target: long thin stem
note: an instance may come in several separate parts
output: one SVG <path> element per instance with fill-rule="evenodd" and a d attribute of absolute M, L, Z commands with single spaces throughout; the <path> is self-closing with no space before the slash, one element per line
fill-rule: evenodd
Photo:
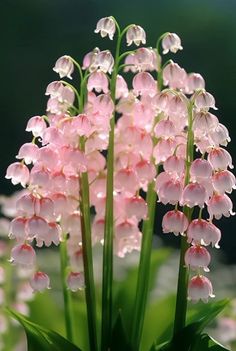
<path fill-rule="evenodd" d="M 142 243 L 139 266 L 138 277 L 136 292 L 135 306 L 134 310 L 132 327 L 131 338 L 131 344 L 134 350 L 139 350 L 142 333 L 143 326 L 148 292 L 150 270 L 151 250 L 152 248 L 153 230 L 155 214 L 155 208 L 157 196 L 156 192 L 154 188 L 154 181 L 149 184 L 148 188 L 146 201 L 148 205 L 148 215 L 147 220 L 143 221 L 142 239 Z"/>
<path fill-rule="evenodd" d="M 65 326 L 67 339 L 72 342 L 73 342 L 73 326 L 72 315 L 71 298 L 71 294 L 67 287 L 66 282 L 66 275 L 67 259 L 67 255 L 66 238 L 64 237 L 62 242 L 60 244 L 60 263 L 61 279 L 63 294 L 64 304 L 64 308 Z"/>
<path fill-rule="evenodd" d="M 184 259 L 185 253 L 189 246 L 187 242 L 186 236 L 181 236 L 181 247 L 179 265 L 178 281 L 177 290 L 176 304 L 174 326 L 174 334 L 179 332 L 184 327 L 186 322 L 187 303 L 187 299 L 188 277 L 189 275 L 187 267 L 185 265 Z M 188 130 L 187 145 L 186 156 L 185 179 L 185 185 L 189 184 L 190 176 L 190 167 L 193 160 L 194 142 L 194 137 L 192 128 L 193 118 L 193 103 L 190 101 L 188 105 Z M 184 208 L 184 213 L 187 217 L 190 222 L 192 213 L 192 209 L 186 206 Z"/>
<path fill-rule="evenodd" d="M 97 332 L 96 325 L 97 321 L 96 308 L 96 300 L 93 267 L 92 249 L 91 232 L 90 203 L 89 198 L 89 190 L 88 177 L 87 172 L 81 173 L 80 182 L 80 188 L 81 196 L 80 200 L 81 220 L 82 239 L 83 253 L 84 272 L 85 280 L 85 291 L 87 314 L 90 350 L 98 351 Z M 85 145 L 84 139 L 82 136 L 80 142 L 82 152 L 84 151 Z"/>
<path fill-rule="evenodd" d="M 114 171 L 114 139 L 115 117 L 115 112 L 114 112 L 110 122 L 109 142 L 107 160 L 107 183 L 105 221 L 104 236 L 103 259 L 103 270 L 102 293 L 102 315 L 101 338 L 101 351 L 107 351 L 111 341 L 112 319 L 112 294 L 113 272 L 113 245 L 114 225 L 113 202 L 113 187 L 114 179 L 113 181 Z M 118 69 L 120 47 L 122 36 L 118 26 L 118 36 L 116 48 L 115 64 L 111 79 L 111 96 L 114 102 L 115 100 L 115 96 L 116 80 Z"/>

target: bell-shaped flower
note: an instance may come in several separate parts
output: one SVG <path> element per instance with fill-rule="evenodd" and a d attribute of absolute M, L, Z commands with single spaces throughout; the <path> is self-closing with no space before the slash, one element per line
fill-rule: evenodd
<path fill-rule="evenodd" d="M 207 303 L 209 298 L 213 298 L 216 296 L 213 294 L 213 290 L 212 285 L 209 279 L 204 276 L 200 275 L 199 275 L 192 277 L 189 283 L 188 290 L 188 299 L 192 301 L 193 303 L 197 303 L 200 299 L 201 300 L 205 303 Z"/>
<path fill-rule="evenodd" d="M 212 167 L 210 163 L 208 161 L 204 159 L 198 158 L 193 161 L 190 167 L 190 173 L 192 181 L 197 180 L 204 178 L 210 178 L 212 175 Z"/>
<path fill-rule="evenodd" d="M 67 283 L 68 289 L 72 291 L 73 292 L 75 292 L 79 290 L 83 290 L 85 287 L 84 276 L 83 272 L 70 272 L 67 278 Z"/>
<path fill-rule="evenodd" d="M 19 162 L 15 162 L 8 166 L 6 173 L 6 179 L 11 179 L 11 182 L 15 185 L 20 183 L 24 188 L 29 181 L 29 179 L 30 175 L 29 170 L 25 164 Z"/>
<path fill-rule="evenodd" d="M 146 218 L 147 214 L 147 204 L 143 198 L 139 196 L 134 196 L 132 197 L 126 198 L 125 205 L 125 213 L 127 217 L 127 218 L 136 217 L 139 222 L 142 219 Z"/>
<path fill-rule="evenodd" d="M 157 86 L 155 81 L 151 74 L 147 72 L 140 72 L 134 76 L 132 84 L 133 85 L 134 93 L 138 95 L 146 95 L 153 96 L 156 94 L 157 90 Z"/>
<path fill-rule="evenodd" d="M 56 61 L 55 66 L 53 69 L 55 72 L 59 74 L 60 78 L 67 77 L 70 79 L 72 79 L 71 74 L 73 73 L 74 69 L 74 65 L 72 60 L 70 56 L 66 55 L 65 55 L 61 57 Z"/>
<path fill-rule="evenodd" d="M 188 242 L 191 243 L 204 245 L 208 246 L 208 245 L 212 244 L 212 248 L 213 247 L 219 248 L 219 242 L 221 238 L 221 232 L 214 224 L 203 219 L 194 219 L 190 224 L 188 228 L 187 233 Z"/>
<path fill-rule="evenodd" d="M 128 96 L 129 92 L 127 84 L 125 80 L 121 75 L 117 75 L 116 84 L 116 99 L 124 98 Z"/>
<path fill-rule="evenodd" d="M 185 168 L 185 161 L 182 157 L 174 155 L 172 155 L 167 158 L 163 164 L 164 171 L 171 174 L 176 174 L 180 177 L 183 173 Z"/>
<path fill-rule="evenodd" d="M 99 70 L 105 73 L 109 73 L 111 74 L 113 69 L 114 63 L 114 59 L 110 51 L 109 50 L 105 50 L 103 51 L 99 51 L 99 52 L 94 54 L 93 59 L 89 67 L 90 72 L 94 72 L 95 70 Z"/>
<path fill-rule="evenodd" d="M 186 230 L 187 230 L 188 226 L 188 220 L 184 213 L 180 211 L 176 210 L 171 210 L 173 211 L 168 211 L 164 216 L 162 222 L 163 233 L 168 233 L 173 232 L 176 236 L 180 234 L 183 235 Z"/>
<path fill-rule="evenodd" d="M 174 53 L 175 53 L 179 50 L 182 50 L 183 48 L 181 45 L 181 41 L 179 37 L 176 33 L 167 33 L 162 40 L 163 54 L 167 54 L 170 51 Z"/>
<path fill-rule="evenodd" d="M 9 238 L 12 239 L 16 239 L 17 242 L 22 243 L 26 240 L 27 236 L 26 229 L 26 225 L 27 219 L 24 217 L 17 217 L 13 219 L 10 225 L 9 232 Z"/>
<path fill-rule="evenodd" d="M 196 73 L 189 73 L 187 77 L 185 90 L 187 94 L 191 94 L 195 92 L 194 91 L 205 88 L 205 82 L 203 78 L 200 74 Z"/>
<path fill-rule="evenodd" d="M 34 163 L 37 161 L 38 157 L 38 149 L 39 149 L 37 145 L 33 143 L 24 143 L 19 150 L 18 155 L 15 157 L 18 159 L 24 159 L 25 164 L 29 164 Z"/>
<path fill-rule="evenodd" d="M 110 17 L 101 18 L 98 22 L 96 28 L 94 32 L 97 33 L 101 32 L 100 33 L 102 38 L 107 36 L 107 34 L 112 41 L 114 34 L 116 30 L 116 25 L 113 17 L 110 16 Z"/>
<path fill-rule="evenodd" d="M 210 151 L 208 155 L 208 160 L 212 166 L 215 171 L 226 170 L 228 167 L 232 169 L 233 167 L 232 162 L 232 158 L 228 151 L 224 149 L 219 147 L 220 148 L 215 148 Z"/>
<path fill-rule="evenodd" d="M 133 43 L 137 46 L 139 46 L 142 42 L 142 44 L 146 44 L 146 34 L 143 28 L 138 25 L 136 25 L 134 24 L 129 27 L 126 33 L 126 36 L 127 46 L 129 46 Z"/>
<path fill-rule="evenodd" d="M 10 262 L 18 265 L 24 267 L 30 267 L 34 266 L 36 259 L 36 255 L 35 251 L 30 244 L 20 244 L 16 246 L 11 250 L 11 255 Z"/>
<path fill-rule="evenodd" d="M 214 131 L 217 127 L 219 123 L 218 118 L 214 115 L 207 111 L 199 111 L 201 112 L 194 113 L 193 128 L 194 133 L 201 136 L 206 134 L 208 137 L 209 132 Z"/>
<path fill-rule="evenodd" d="M 164 182 L 162 186 L 160 188 L 157 194 L 158 194 L 159 202 L 161 202 L 166 205 L 168 203 L 175 205 L 179 202 L 182 194 L 183 188 L 181 181 L 177 179 L 171 179 L 168 181 Z"/>
<path fill-rule="evenodd" d="M 182 197 L 180 202 L 182 206 L 185 206 L 186 205 L 191 208 L 195 206 L 198 206 L 202 208 L 204 207 L 204 203 L 208 200 L 208 195 L 206 190 L 204 186 L 198 183 L 191 183 L 187 185 L 186 185 L 183 191 Z"/>
<path fill-rule="evenodd" d="M 39 116 L 35 116 L 30 118 L 27 124 L 26 129 L 27 132 L 33 132 L 31 133 L 35 136 L 33 137 L 41 137 L 43 133 L 47 127 L 47 125 L 43 117 Z"/>
<path fill-rule="evenodd" d="M 228 130 L 223 124 L 219 123 L 215 130 L 213 130 L 210 134 L 210 136 L 214 143 L 214 146 L 218 147 L 220 145 L 227 146 L 228 142 L 232 141 L 229 135 L 229 131 Z"/>
<path fill-rule="evenodd" d="M 209 270 L 208 266 L 210 262 L 211 258 L 211 257 L 208 251 L 205 247 L 199 245 L 195 245 L 188 248 L 185 254 L 185 263 L 190 269 L 194 270 L 198 270 L 199 268 L 203 268 L 205 272 L 208 272 Z"/>
<path fill-rule="evenodd" d="M 105 73 L 101 71 L 96 71 L 92 73 L 91 74 L 88 79 L 87 86 L 87 88 L 89 92 L 93 90 L 93 88 L 96 92 L 101 93 L 101 92 L 108 93 L 109 89 L 108 88 L 108 83 L 109 85 L 108 79 Z"/>
<path fill-rule="evenodd" d="M 228 171 L 229 170 L 225 170 L 223 171 L 217 172 L 213 175 L 212 179 L 212 183 L 215 191 L 219 194 L 224 194 L 225 192 L 230 193 L 231 193 L 233 189 L 236 189 L 236 182 L 234 174 Z"/>
<path fill-rule="evenodd" d="M 42 292 L 47 289 L 50 289 L 50 281 L 49 277 L 46 273 L 39 271 L 32 276 L 29 283 L 30 283 L 31 288 L 33 289 L 33 292 Z"/>
<path fill-rule="evenodd" d="M 198 110 L 208 110 L 209 108 L 213 108 L 214 110 L 218 110 L 217 109 L 215 105 L 215 100 L 213 96 L 209 93 L 204 90 L 203 90 L 196 92 L 194 100 L 195 105 Z"/>
<path fill-rule="evenodd" d="M 64 87 L 63 83 L 60 81 L 54 81 L 50 83 L 49 84 L 46 89 L 45 95 L 50 95 L 52 97 L 60 97 L 63 89 Z"/>
<path fill-rule="evenodd" d="M 163 72 L 163 76 L 164 84 L 169 86 L 170 88 L 174 89 L 178 88 L 179 89 L 184 88 L 187 75 L 187 74 L 184 69 L 179 66 L 178 64 L 172 61 L 164 67 Z"/>
<path fill-rule="evenodd" d="M 235 215 L 235 212 L 233 212 L 233 205 L 231 200 L 226 194 L 220 195 L 216 194 L 212 196 L 207 203 L 207 207 L 209 215 L 210 215 L 210 219 L 213 219 L 214 216 L 216 219 L 220 219 L 222 216 L 228 217 L 231 215 Z"/>

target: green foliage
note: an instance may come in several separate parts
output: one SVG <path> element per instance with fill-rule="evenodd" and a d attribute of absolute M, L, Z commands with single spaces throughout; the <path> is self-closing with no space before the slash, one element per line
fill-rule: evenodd
<path fill-rule="evenodd" d="M 26 333 L 28 346 L 28 351 L 60 351 L 64 350 L 69 351 L 82 351 L 78 347 L 74 345 L 57 333 L 49 329 L 43 327 L 30 321 L 20 314 L 11 310 L 7 310 L 13 318 L 19 321 L 24 328 Z"/>
<path fill-rule="evenodd" d="M 192 310 L 192 315 L 191 317 L 192 323 L 189 324 L 173 337 L 171 341 L 165 343 L 159 344 L 159 340 L 151 347 L 150 351 L 173 351 L 177 350 L 186 351 L 196 351 L 200 350 L 203 351 L 210 350 L 214 351 L 227 350 L 211 338 L 206 334 L 202 334 L 204 329 L 225 307 L 229 301 L 227 300 L 222 300 L 208 305 L 204 305 L 204 309 L 201 309 L 195 313 Z"/>

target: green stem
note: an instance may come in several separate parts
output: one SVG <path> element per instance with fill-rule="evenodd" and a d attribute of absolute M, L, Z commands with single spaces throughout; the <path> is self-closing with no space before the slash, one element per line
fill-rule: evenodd
<path fill-rule="evenodd" d="M 174 326 L 174 334 L 175 334 L 182 330 L 185 326 L 186 321 L 187 303 L 187 294 L 189 273 L 184 260 L 185 253 L 189 246 L 186 236 L 181 236 L 181 247 L 179 265 L 178 281 L 177 290 L 176 304 Z M 192 128 L 193 118 L 193 102 L 189 101 L 188 108 L 188 128 L 187 145 L 186 156 L 185 179 L 185 185 L 189 184 L 190 178 L 190 167 L 193 160 L 194 142 L 194 137 Z M 187 217 L 190 222 L 191 220 L 193 210 L 186 206 L 184 206 L 184 213 Z"/>
<path fill-rule="evenodd" d="M 111 342 L 112 322 L 112 294 L 113 272 L 113 247 L 114 225 L 113 202 L 113 187 L 114 179 L 113 181 L 114 169 L 114 139 L 115 117 L 115 111 L 110 121 L 109 143 L 108 147 L 107 164 L 106 204 L 105 217 L 104 239 L 103 256 L 103 269 L 102 292 L 102 315 L 101 338 L 101 351 L 107 351 Z M 111 79 L 111 96 L 113 101 L 115 102 L 116 79 L 118 70 L 119 56 L 122 34 L 120 30 L 118 26 L 118 36 L 116 48 L 115 64 Z"/>
<path fill-rule="evenodd" d="M 62 242 L 60 244 L 60 259 L 61 279 L 64 302 L 64 308 L 65 326 L 67 339 L 72 342 L 73 342 L 73 326 L 72 315 L 71 298 L 71 294 L 67 287 L 66 282 L 67 274 L 66 269 L 67 271 L 67 255 L 66 238 L 64 237 Z"/>
<path fill-rule="evenodd" d="M 143 221 L 142 240 L 142 245 L 141 249 L 139 266 L 138 277 L 136 292 L 135 304 L 134 311 L 132 318 L 133 322 L 132 324 L 131 339 L 131 344 L 134 350 L 138 351 L 140 347 L 140 343 L 141 339 L 146 307 L 148 291 L 150 268 L 151 253 L 152 247 L 153 232 L 155 213 L 155 208 L 157 196 L 154 186 L 155 185 L 154 181 L 149 184 L 148 188 L 146 201 L 148 206 L 148 215 L 147 220 Z"/>
<path fill-rule="evenodd" d="M 82 238 L 83 256 L 84 271 L 85 281 L 85 291 L 87 314 L 90 350 L 98 351 L 97 333 L 96 322 L 97 322 L 96 307 L 96 300 L 93 267 L 92 247 L 91 232 L 90 203 L 89 196 L 89 189 L 88 176 L 87 172 L 81 173 L 80 182 L 80 189 L 81 195 L 80 199 L 81 221 Z M 80 147 L 82 151 L 85 151 L 85 142 L 84 137 L 80 137 Z"/>

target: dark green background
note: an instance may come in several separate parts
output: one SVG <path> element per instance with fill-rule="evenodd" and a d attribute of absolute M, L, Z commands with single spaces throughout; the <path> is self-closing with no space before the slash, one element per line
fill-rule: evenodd
<path fill-rule="evenodd" d="M 101 48 L 111 48 L 113 43 L 106 39 L 102 40 L 93 32 L 99 18 L 110 15 L 114 15 L 122 27 L 130 23 L 140 24 L 147 32 L 147 42 L 148 46 L 154 46 L 158 36 L 166 31 L 177 32 L 181 38 L 184 50 L 172 57 L 189 72 L 193 71 L 201 73 L 205 77 L 207 90 L 214 95 L 219 109 L 216 113 L 222 123 L 229 128 L 232 140 L 228 148 L 232 155 L 236 154 L 235 124 L 236 42 L 236 0 L 159 0 L 129 0 L 111 1 L 99 0 L 0 0 L 0 45 L 1 53 L 0 57 L 1 87 L 1 148 L 1 172 L 0 193 L 10 194 L 15 188 L 4 178 L 6 167 L 12 162 L 21 144 L 31 139 L 24 131 L 27 121 L 31 116 L 44 113 L 47 99 L 44 94 L 48 82 L 59 79 L 52 69 L 57 58 L 64 54 L 68 54 L 81 61 L 84 54 L 97 46 Z M 236 235 L 235 216 L 229 219 L 220 221 L 219 225 L 224 230 L 222 244 L 226 251 L 229 262 L 236 261 Z"/>

